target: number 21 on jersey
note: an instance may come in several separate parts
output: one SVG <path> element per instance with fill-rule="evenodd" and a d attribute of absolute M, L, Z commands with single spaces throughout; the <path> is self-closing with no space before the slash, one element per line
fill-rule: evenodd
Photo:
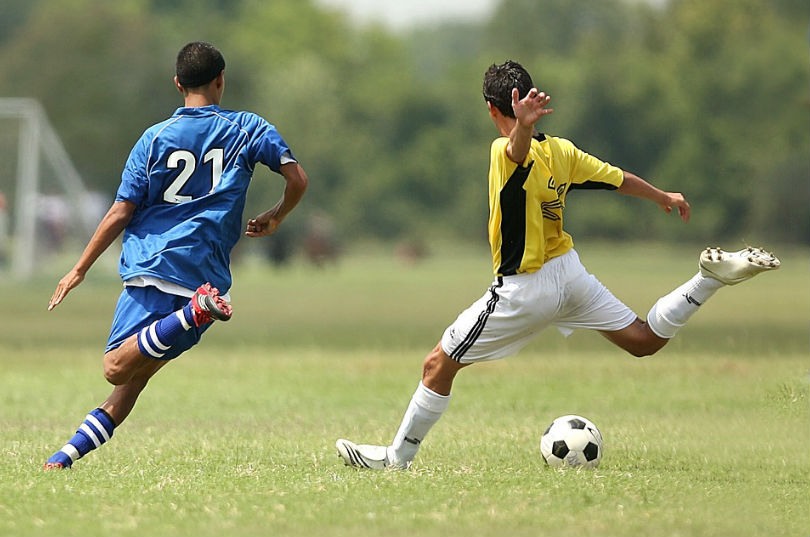
<path fill-rule="evenodd" d="M 179 195 L 180 191 L 192 176 L 197 167 L 197 158 L 192 152 L 185 150 L 176 150 L 169 155 L 166 166 L 171 169 L 180 169 L 179 173 L 175 180 L 165 189 L 163 200 L 169 203 L 177 204 L 192 200 L 192 196 Z M 213 148 L 206 152 L 202 160 L 203 164 L 211 163 L 211 186 L 209 193 L 214 191 L 220 181 L 223 169 L 224 152 L 223 148 Z"/>

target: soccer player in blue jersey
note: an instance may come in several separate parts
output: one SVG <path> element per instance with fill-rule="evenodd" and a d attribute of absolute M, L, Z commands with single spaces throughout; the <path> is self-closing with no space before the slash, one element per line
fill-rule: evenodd
<path fill-rule="evenodd" d="M 601 161 L 579 149 L 568 140 L 538 133 L 534 124 L 551 111 L 549 96 L 535 88 L 529 73 L 519 63 L 510 61 L 489 67 L 484 77 L 483 93 L 489 114 L 500 135 L 491 145 L 489 179 L 489 235 L 495 279 L 483 296 L 458 316 L 423 362 L 423 375 L 390 446 L 359 444 L 340 438 L 336 443 L 337 452 L 347 465 L 369 469 L 409 468 L 426 434 L 448 408 L 451 388 L 457 372 L 470 364 L 500 359 L 518 352 L 542 330 L 553 325 L 566 335 L 577 329 L 595 329 L 614 344 L 635 356 L 652 355 L 665 346 L 690 317 L 721 287 L 740 283 L 763 271 L 779 268 L 779 259 L 759 248 L 749 248 L 735 253 L 710 247 L 700 254 L 698 272 L 691 279 L 657 301 L 643 321 L 586 270 L 573 247 L 572 237 L 562 229 L 566 194 L 572 189 L 605 189 L 651 201 L 668 213 L 674 212 L 688 222 L 691 208 L 682 193 L 661 191 L 637 175 Z"/>
<path fill-rule="evenodd" d="M 124 286 L 117 305 L 104 357 L 104 376 L 114 387 L 108 399 L 87 414 L 73 437 L 46 461 L 45 469 L 68 468 L 78 459 L 107 442 L 132 409 L 151 377 L 162 367 L 197 343 L 214 320 L 227 321 L 233 315 L 227 292 L 231 288 L 230 252 L 242 234 L 242 218 L 247 190 L 256 165 L 261 163 L 282 176 L 286 183 L 282 197 L 274 207 L 247 221 L 244 235 L 257 238 L 271 234 L 300 201 L 308 185 L 308 177 L 275 127 L 254 113 L 220 109 L 225 82 L 223 56 L 212 44 L 194 41 L 183 47 L 177 55 L 175 84 L 185 103 L 168 119 L 147 129 L 133 148 L 126 163 L 114 202 L 75 265 L 59 282 L 47 308 L 52 311 L 81 282 L 96 259 L 123 233 L 122 250 L 119 267 Z"/>

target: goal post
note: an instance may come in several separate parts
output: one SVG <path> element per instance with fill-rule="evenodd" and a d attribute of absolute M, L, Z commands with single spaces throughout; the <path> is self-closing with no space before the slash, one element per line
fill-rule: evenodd
<path fill-rule="evenodd" d="M 28 279 L 34 274 L 36 266 L 37 246 L 39 240 L 37 227 L 41 197 L 41 163 L 43 158 L 53 170 L 59 193 L 59 199 L 64 201 L 70 212 L 70 221 L 88 236 L 95 230 L 98 214 L 90 214 L 86 209 L 87 201 L 92 198 L 48 118 L 42 106 L 37 100 L 29 98 L 0 98 L 0 118 L 19 120 L 19 132 L 17 146 L 17 166 L 13 197 L 7 197 L 7 204 L 11 205 L 9 230 L 5 230 L 6 236 L 0 236 L 0 247 L 8 250 L 11 276 L 18 279 Z M 0 210 L 7 211 L 4 206 Z"/>

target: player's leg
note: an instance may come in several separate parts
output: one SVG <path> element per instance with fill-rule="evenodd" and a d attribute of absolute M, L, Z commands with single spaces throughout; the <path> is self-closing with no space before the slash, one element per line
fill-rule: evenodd
<path fill-rule="evenodd" d="M 207 284 L 199 287 L 190 300 L 174 295 L 166 294 L 152 287 L 130 287 L 123 291 L 117 307 L 104 361 L 105 378 L 113 385 L 126 384 L 142 367 L 151 368 L 151 359 L 164 360 L 174 358 L 194 344 L 205 329 L 214 320 L 229 320 L 232 314 L 232 306 L 219 296 L 217 289 Z M 132 327 L 137 327 L 134 337 Z"/>
<path fill-rule="evenodd" d="M 642 357 L 652 355 L 661 349 L 669 342 L 669 338 L 663 338 L 659 336 L 652 331 L 647 323 L 637 318 L 628 326 L 618 330 L 607 330 L 599 331 L 602 335 L 614 344 L 636 357 Z"/>
<path fill-rule="evenodd" d="M 647 316 L 647 328 L 660 338 L 671 339 L 689 319 L 704 304 L 722 287 L 738 284 L 749 279 L 762 272 L 777 269 L 781 263 L 776 257 L 762 249 L 750 247 L 736 252 L 727 252 L 717 248 L 708 248 L 702 252 L 699 258 L 699 271 L 689 280 L 668 294 L 660 298 L 653 306 Z"/>
<path fill-rule="evenodd" d="M 749 248 L 736 252 L 726 252 L 718 248 L 708 248 L 701 253 L 699 261 L 699 271 L 691 279 L 658 300 L 651 309 L 645 322 L 637 318 L 632 324 L 619 330 L 601 332 L 607 339 L 636 356 L 646 356 L 654 354 L 664 346 L 677 332 L 720 288 L 745 281 L 762 272 L 779 268 L 780 262 L 775 256 L 759 248 Z"/>
<path fill-rule="evenodd" d="M 338 440 L 336 446 L 339 454 L 347 465 L 375 469 L 409 467 L 426 435 L 449 407 L 452 385 L 459 370 L 475 362 L 499 359 L 517 352 L 548 324 L 557 301 L 538 297 L 558 294 L 555 286 L 543 285 L 544 275 L 535 274 L 501 279 L 495 282 L 487 293 L 461 314 L 452 325 L 445 330 L 442 339 L 424 359 L 422 378 L 410 401 L 391 446 L 358 445 L 345 439 Z"/>
<path fill-rule="evenodd" d="M 100 447 L 112 438 L 115 429 L 124 421 L 131 411 L 138 397 L 145 387 L 148 381 L 169 360 L 159 360 L 142 355 L 139 350 L 137 340 L 139 336 L 135 334 L 126 339 L 121 345 L 107 352 L 104 359 L 104 371 L 106 379 L 115 386 L 112 392 L 102 404 L 89 412 L 74 434 L 62 448 L 51 456 L 45 464 L 45 469 L 53 469 L 70 468 L 74 462 Z"/>
<path fill-rule="evenodd" d="M 440 342 L 426 357 L 423 364 L 423 376 L 409 403 L 391 446 L 359 445 L 344 439 L 339 439 L 336 444 L 337 451 L 346 464 L 362 468 L 379 469 L 389 468 L 398 469 L 409 468 L 425 436 L 448 408 L 453 380 L 458 371 L 470 364 L 463 364 L 453 360 L 445 354 Z"/>
<path fill-rule="evenodd" d="M 408 467 L 414 459 L 423 440 L 432 427 L 436 424 L 447 409 L 450 402 L 452 385 L 458 371 L 471 364 L 457 362 L 449 357 L 444 351 L 441 342 L 428 354 L 423 363 L 423 377 L 411 399 L 392 443 L 388 448 L 387 455 L 392 464 L 401 467 Z"/>
<path fill-rule="evenodd" d="M 666 344 L 667 340 L 656 336 L 642 320 L 626 305 L 614 295 L 594 276 L 590 274 L 581 262 L 576 252 L 572 251 L 558 258 L 559 270 L 559 285 L 564 289 L 559 312 L 554 321 L 555 326 L 566 336 L 578 329 L 588 329 L 598 331 L 615 344 L 636 356 L 644 356 L 657 351 Z"/>
<path fill-rule="evenodd" d="M 58 451 L 51 456 L 45 464 L 45 469 L 59 469 L 71 467 L 74 462 L 105 443 L 111 439 L 117 426 L 121 425 L 133 408 L 138 397 L 154 374 L 168 362 L 151 359 L 143 358 L 144 362 L 132 375 L 127 382 L 115 386 L 109 397 L 97 408 L 90 411 L 80 425 L 73 437 Z"/>
<path fill-rule="evenodd" d="M 214 318 L 228 320 L 232 312 L 230 306 L 218 296 L 218 292 L 207 284 L 200 287 L 189 302 L 184 305 L 182 297 L 168 295 L 150 287 L 124 290 L 117 306 L 104 363 L 105 378 L 116 387 L 106 401 L 87 415 L 74 436 L 44 464 L 46 469 L 68 468 L 77 460 L 108 441 L 112 437 L 114 430 L 130 413 L 139 395 L 150 378 L 169 360 L 174 358 L 198 342 L 202 334 Z M 148 312 L 161 311 L 172 311 L 167 315 Z M 156 315 L 163 315 L 155 320 L 150 320 Z"/>
<path fill-rule="evenodd" d="M 149 380 L 164 366 L 171 360 L 158 360 L 142 357 L 142 364 L 134 370 L 127 381 L 114 386 L 113 390 L 108 397 L 99 407 L 107 413 L 113 420 L 117 427 L 129 416 L 140 394 L 145 388 Z"/>

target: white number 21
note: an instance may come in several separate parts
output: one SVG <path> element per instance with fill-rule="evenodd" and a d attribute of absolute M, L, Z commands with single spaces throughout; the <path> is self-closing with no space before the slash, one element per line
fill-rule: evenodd
<path fill-rule="evenodd" d="M 178 176 L 169 186 L 165 191 L 163 197 L 166 202 L 175 204 L 190 201 L 193 197 L 177 194 L 188 181 L 196 169 L 197 163 L 195 155 L 189 151 L 185 150 L 177 150 L 170 154 L 167 161 L 167 166 L 172 169 L 182 168 Z M 222 148 L 215 148 L 208 151 L 203 158 L 203 163 L 212 162 L 211 185 L 210 193 L 214 190 L 220 182 L 223 169 L 224 151 Z"/>

